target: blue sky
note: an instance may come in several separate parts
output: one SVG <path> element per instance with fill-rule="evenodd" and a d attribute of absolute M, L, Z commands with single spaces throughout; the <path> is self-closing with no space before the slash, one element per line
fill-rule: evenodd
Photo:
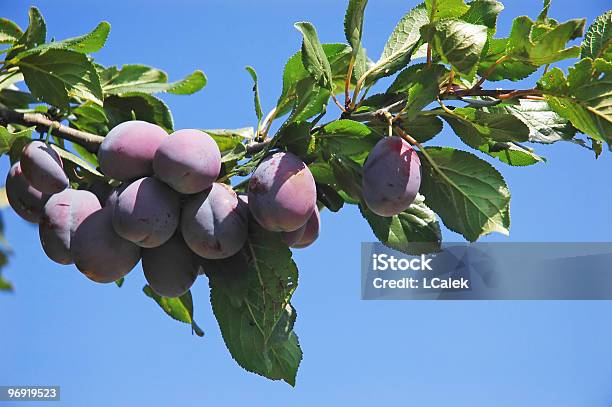
<path fill-rule="evenodd" d="M 15 253 L 4 273 L 16 286 L 16 294 L 0 295 L 1 346 L 0 384 L 61 384 L 63 406 L 120 406 L 281 405 L 300 406 L 345 404 L 354 406 L 378 404 L 478 406 L 612 406 L 612 303 L 603 302 L 380 302 L 360 300 L 360 242 L 375 239 L 355 207 L 346 207 L 338 214 L 322 213 L 322 235 L 312 247 L 295 253 L 301 279 L 293 301 L 298 313 L 296 328 L 304 354 L 295 389 L 281 382 L 272 382 L 239 369 L 226 350 L 210 308 L 206 279 L 200 279 L 193 289 L 197 322 L 206 332 L 204 339 L 190 335 L 189 328 L 168 318 L 141 291 L 144 281 L 140 267 L 129 275 L 123 288 L 92 283 L 71 267 L 59 266 L 44 258 L 36 229 L 5 210 L 6 233 Z M 299 33 L 292 27 L 295 21 L 308 20 L 315 24 L 323 42 L 342 42 L 345 1 L 173 1 L 133 0 L 120 2 L 34 1 L 47 19 L 49 35 L 59 39 L 87 32 L 103 19 L 113 24 L 109 42 L 96 58 L 103 64 L 144 63 L 166 70 L 172 79 L 181 77 L 196 69 L 204 69 L 210 84 L 196 96 L 164 96 L 173 111 L 176 128 L 242 127 L 253 124 L 251 81 L 244 67 L 252 64 L 258 71 L 264 108 L 271 108 L 280 92 L 283 63 L 300 47 Z M 597 161 L 589 151 L 568 143 L 537 149 L 549 162 L 530 168 L 514 168 L 495 163 L 506 178 L 513 195 L 511 236 L 489 236 L 490 241 L 610 241 L 612 230 L 611 156 L 607 152 Z M 416 1 L 371 1 L 367 9 L 364 42 L 371 56 L 376 59 L 395 23 Z M 560 20 L 585 16 L 590 21 L 610 6 L 606 1 L 554 1 L 550 15 Z M 537 16 L 541 4 L 532 0 L 511 0 L 500 18 L 499 36 L 507 34 L 513 15 Z M 26 26 L 28 1 L 0 3 L 0 14 Z M 431 144 L 460 146 L 447 129 Z M 459 236 L 445 230 L 447 241 L 457 240 Z M 9 161 L 3 156 L 0 167 L 5 174 Z"/>

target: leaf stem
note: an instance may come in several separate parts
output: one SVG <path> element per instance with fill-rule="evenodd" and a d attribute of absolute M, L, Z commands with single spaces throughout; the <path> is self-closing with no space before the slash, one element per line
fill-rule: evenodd
<path fill-rule="evenodd" d="M 351 101 L 350 98 L 350 84 L 353 72 L 355 60 L 356 59 L 354 54 L 352 54 L 350 59 L 346 77 L 345 80 L 345 109 L 349 109 Z"/>
<path fill-rule="evenodd" d="M 335 95 L 332 92 L 331 97 L 335 104 L 339 107 L 342 112 L 346 112 L 346 111 L 345 107 L 342 106 Z"/>

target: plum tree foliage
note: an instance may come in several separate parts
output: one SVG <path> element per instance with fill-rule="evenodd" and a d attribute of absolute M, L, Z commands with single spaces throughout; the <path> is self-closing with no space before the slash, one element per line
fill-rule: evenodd
<path fill-rule="evenodd" d="M 338 212 L 344 205 L 357 205 L 378 239 L 388 247 L 412 254 L 417 250 L 438 251 L 441 243 L 440 222 L 472 242 L 491 232 L 510 233 L 510 193 L 502 174 L 480 156 L 489 156 L 503 165 L 526 167 L 545 162 L 533 146 L 567 141 L 593 151 L 596 158 L 612 145 L 612 11 L 602 15 L 588 28 L 580 46 L 569 44 L 584 35 L 585 19 L 560 22 L 548 17 L 549 0 L 538 17 L 517 17 L 506 36 L 496 33 L 497 18 L 504 6 L 496 0 L 427 0 L 406 13 L 398 22 L 378 59 L 368 56 L 363 41 L 365 0 L 349 0 L 344 23 L 346 43 L 321 43 L 314 25 L 304 21 L 294 24 L 302 37 L 301 49 L 284 66 L 282 92 L 276 104 L 264 115 L 256 70 L 246 67 L 254 82 L 255 127 L 214 130 L 190 129 L 175 131 L 170 110 L 156 93 L 191 94 L 205 87 L 208 78 L 199 70 L 174 83 L 159 69 L 138 64 L 104 67 L 90 56 L 104 46 L 111 27 L 104 21 L 86 35 L 59 41 L 48 41 L 45 21 L 36 7 L 29 10 L 29 25 L 25 31 L 12 21 L 0 18 L 0 52 L 5 55 L 0 64 L 0 152 L 12 160 L 5 187 L 9 205 L 26 221 L 40 224 L 41 244 L 50 258 L 62 264 L 72 263 L 93 282 L 121 284 L 141 259 L 148 284 L 143 291 L 174 319 L 190 324 L 194 333 L 204 335 L 193 319 L 191 288 L 199 274 L 208 278 L 212 308 L 231 356 L 246 370 L 294 385 L 302 354 L 294 327 L 296 313 L 290 301 L 299 277 L 289 249 L 310 246 L 320 233 L 320 211 Z M 445 123 L 472 152 L 431 144 Z M 505 89 L 489 82 L 522 80 L 535 75 L 533 88 Z M 384 77 L 392 77 L 391 85 L 379 94 L 369 92 Z M 0 290 L 11 291 L 12 285 L 0 275 Z M 554 64 L 567 59 L 574 63 L 565 71 Z M 0 265 L 6 264 L 8 249 L 2 246 Z M 271 131 L 274 121 L 282 121 L 277 132 Z M 337 105 L 338 114 L 328 121 Z"/>

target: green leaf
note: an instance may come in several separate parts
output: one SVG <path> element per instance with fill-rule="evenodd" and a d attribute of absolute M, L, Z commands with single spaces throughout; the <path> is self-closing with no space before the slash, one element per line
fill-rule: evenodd
<path fill-rule="evenodd" d="M 320 85 L 333 91 L 333 80 L 331 66 L 329 61 L 319 40 L 316 30 L 312 24 L 308 22 L 300 22 L 293 25 L 303 34 L 302 53 L 302 61 L 305 68 Z"/>
<path fill-rule="evenodd" d="M 603 58 L 609 61 L 612 59 L 612 10 L 610 10 L 595 19 L 587 31 L 584 38 L 581 48 L 581 59 L 589 57 L 594 60 L 598 58 Z"/>
<path fill-rule="evenodd" d="M 469 9 L 464 14 L 460 16 L 460 19 L 469 23 L 477 25 L 483 25 L 487 27 L 489 37 L 495 34 L 498 15 L 504 8 L 503 4 L 495 0 L 475 0 L 469 3 Z"/>
<path fill-rule="evenodd" d="M 512 166 L 527 166 L 536 164 L 545 160 L 528 149 L 514 143 L 495 141 L 486 134 L 484 134 L 473 124 L 469 121 L 463 120 L 458 117 L 450 116 L 444 116 L 445 119 L 449 124 L 453 130 L 465 144 L 505 163 Z"/>
<path fill-rule="evenodd" d="M 14 109 L 27 109 L 29 105 L 37 102 L 36 98 L 33 97 L 30 93 L 18 90 L 8 88 L 0 89 L 0 103 L 9 108 Z"/>
<path fill-rule="evenodd" d="M 258 79 L 257 74 L 254 68 L 248 65 L 245 69 L 248 71 L 254 83 L 253 87 L 254 97 L 254 105 L 257 118 L 259 123 L 262 121 L 263 113 L 259 96 Z"/>
<path fill-rule="evenodd" d="M 128 65 L 123 65 L 121 69 L 114 67 L 106 68 L 101 74 L 101 81 L 103 90 L 105 94 L 117 95 L 135 92 L 151 94 L 164 92 L 183 95 L 192 94 L 202 89 L 207 84 L 207 79 L 203 72 L 199 71 L 195 71 L 183 79 L 175 82 L 168 83 L 168 78 L 165 72 L 158 69 L 143 65 L 132 64 Z"/>
<path fill-rule="evenodd" d="M 302 62 L 302 52 L 300 51 L 290 58 L 285 66 L 283 74 L 283 84 L 282 93 L 277 103 L 276 117 L 280 117 L 290 111 L 295 104 L 297 99 L 297 88 L 303 89 L 306 84 L 311 84 L 312 80 L 309 73 L 304 66 Z M 349 61 L 351 54 L 351 48 L 344 44 L 323 44 L 322 46 L 331 67 L 334 81 L 335 91 L 339 89 L 343 89 Z"/>
<path fill-rule="evenodd" d="M 538 83 L 538 87 L 544 91 L 546 99 L 553 110 L 562 117 L 570 120 L 576 128 L 594 139 L 612 144 L 612 105 L 610 101 L 612 97 L 612 69 L 610 64 L 594 62 L 589 57 L 579 62 L 570 69 L 567 79 L 559 68 L 552 69 L 543 76 Z M 602 75 L 593 76 L 595 71 L 601 71 Z"/>
<path fill-rule="evenodd" d="M 57 50 L 53 49 L 40 54 L 33 54 L 23 58 L 17 63 L 32 94 L 44 102 L 65 110 L 69 108 L 69 102 L 71 98 L 91 101 L 98 104 L 102 104 L 102 91 L 96 69 L 85 55 L 70 50 Z"/>
<path fill-rule="evenodd" d="M 305 78 L 298 83 L 295 90 L 296 104 L 287 122 L 287 123 L 304 121 L 323 112 L 326 108 L 331 94 L 329 89 L 319 86 L 313 78 Z"/>
<path fill-rule="evenodd" d="M 30 7 L 29 12 L 29 22 L 28 27 L 21 37 L 19 39 L 13 46 L 8 53 L 6 59 L 9 60 L 16 56 L 20 52 L 37 46 L 44 43 L 46 39 L 46 22 L 37 7 Z"/>
<path fill-rule="evenodd" d="M 120 123 L 131 120 L 141 120 L 156 124 L 162 127 L 168 132 L 172 132 L 173 126 L 172 116 L 168 107 L 163 101 L 149 94 L 133 92 L 129 92 L 121 95 L 111 95 L 105 98 L 104 103 L 104 109 L 109 121 L 110 128 L 114 127 Z"/>
<path fill-rule="evenodd" d="M 200 337 L 204 336 L 204 332 L 200 329 L 193 318 L 193 305 L 192 296 L 190 291 L 180 297 L 174 298 L 162 297 L 153 292 L 151 288 L 147 285 L 145 285 L 142 290 L 148 297 L 152 299 L 162 308 L 165 313 L 177 321 L 186 323 L 191 325 L 192 331 L 195 334 Z"/>
<path fill-rule="evenodd" d="M 459 17 L 467 12 L 469 8 L 463 0 L 425 0 L 427 12 L 432 22 L 439 20 Z"/>
<path fill-rule="evenodd" d="M 0 156 L 10 151 L 12 146 L 17 140 L 22 139 L 22 142 L 27 141 L 31 139 L 33 128 L 31 128 L 16 132 L 10 132 L 5 126 L 0 126 Z"/>
<path fill-rule="evenodd" d="M 81 177 L 85 177 L 89 179 L 96 178 L 104 178 L 104 175 L 99 172 L 94 168 L 87 162 L 81 158 L 74 154 L 66 150 L 55 145 L 50 145 L 58 154 L 62 159 L 65 167 L 71 167 L 77 170 L 77 172 Z M 67 170 L 66 173 L 72 174 L 72 171 Z"/>
<path fill-rule="evenodd" d="M 12 21 L 5 18 L 0 18 L 0 44 L 8 44 L 13 43 L 19 40 L 19 38 L 24 34 L 18 25 Z"/>
<path fill-rule="evenodd" d="M 121 278 L 120 279 L 115 281 L 115 283 L 117 286 L 117 287 L 121 288 L 123 286 L 125 278 L 123 277 Z"/>
<path fill-rule="evenodd" d="M 548 21 L 548 12 L 551 4 L 551 0 L 544 0 L 544 5 L 542 10 L 537 19 L 538 22 L 544 22 Z"/>
<path fill-rule="evenodd" d="M 298 271 L 291 257 L 291 252 L 281 240 L 279 234 L 268 232 L 253 222 L 249 226 L 249 238 L 244 250 L 245 261 L 233 262 L 217 271 L 208 271 L 213 312 L 219 324 L 224 341 L 233 358 L 245 369 L 273 380 L 283 380 L 293 386 L 302 355 L 297 336 L 292 329 L 297 315 L 289 302 L 298 284 Z"/>
<path fill-rule="evenodd" d="M 501 63 L 497 63 L 500 59 L 506 55 L 506 50 L 508 42 L 508 38 L 500 39 L 491 38 L 488 42 L 486 52 L 481 58 L 478 68 L 478 74 L 482 76 L 488 74 L 487 80 L 492 81 L 509 80 L 514 81 L 518 81 L 526 78 L 537 70 L 537 66 L 511 58 L 504 58 Z M 490 69 L 495 64 L 495 68 L 491 73 Z"/>
<path fill-rule="evenodd" d="M 421 155 L 422 170 L 423 176 L 421 186 L 421 191 L 426 198 L 425 203 L 439 215 L 446 226 L 451 230 L 461 234 L 470 242 L 476 241 L 479 237 L 494 232 L 508 234 L 510 223 L 509 209 L 510 195 L 508 188 L 502 176 L 488 163 L 469 153 L 451 148 L 427 147 Z M 425 152 L 433 161 L 433 165 L 425 157 Z"/>
<path fill-rule="evenodd" d="M 237 143 L 233 149 L 228 151 L 222 155 L 222 157 L 221 162 L 224 163 L 234 161 L 238 161 L 244 158 L 246 154 L 247 150 L 245 145 L 241 143 Z"/>
<path fill-rule="evenodd" d="M 330 151 L 348 156 L 369 152 L 380 138 L 374 134 L 369 127 L 362 123 L 350 120 L 342 119 L 330 123 L 324 126 L 317 135 L 317 139 L 322 140 Z"/>
<path fill-rule="evenodd" d="M 365 207 L 360 206 L 361 214 L 368 222 L 377 238 L 386 246 L 407 254 L 418 254 L 439 251 L 441 246 L 441 230 L 435 213 L 424 204 L 424 197 L 419 195 L 406 211 L 391 217 L 382 217 L 377 215 Z"/>
<path fill-rule="evenodd" d="M 203 130 L 214 139 L 222 153 L 233 149 L 244 140 L 253 140 L 255 131 L 253 127 L 245 127 L 247 128 L 231 129 L 207 129 Z"/>
<path fill-rule="evenodd" d="M 431 44 L 434 51 L 441 56 L 443 62 L 448 63 L 459 73 L 470 79 L 474 77 L 481 54 L 487 41 L 487 27 L 483 25 L 476 25 L 457 20 L 443 20 L 421 27 L 421 33 L 424 39 Z"/>
<path fill-rule="evenodd" d="M 409 121 L 399 119 L 398 123 L 402 129 L 414 138 L 421 143 L 425 143 L 433 138 L 443 130 L 443 123 L 438 117 L 429 115 L 420 115 Z"/>
<path fill-rule="evenodd" d="M 326 184 L 321 184 L 317 183 L 316 186 L 317 196 L 317 200 L 332 212 L 338 212 L 342 208 L 344 204 L 344 200 L 342 196 L 331 186 Z"/>
<path fill-rule="evenodd" d="M 529 137 L 529 129 L 526 124 L 516 117 L 503 112 L 499 113 L 490 113 L 479 109 L 469 108 L 457 108 L 453 110 L 453 117 L 468 123 L 472 126 L 483 136 L 496 141 L 506 142 L 507 141 L 528 141 Z"/>
<path fill-rule="evenodd" d="M 305 157 L 312 152 L 313 144 L 313 139 L 311 135 L 311 124 L 307 122 L 293 122 L 281 128 L 275 138 L 276 142 L 275 145 L 281 146 L 300 157 Z"/>
<path fill-rule="evenodd" d="M 104 110 L 103 107 L 100 106 L 91 102 L 87 102 L 72 109 L 72 117 L 69 119 L 71 127 L 87 132 L 99 135 L 106 135 L 109 131 L 108 119 Z"/>
<path fill-rule="evenodd" d="M 353 57 L 356 58 L 362 48 L 361 42 L 363 29 L 364 15 L 365 8 L 367 4 L 368 0 L 349 0 L 349 2 L 345 16 L 344 25 L 345 36 L 349 44 L 351 45 Z"/>
<path fill-rule="evenodd" d="M 394 83 L 390 87 L 388 92 L 407 94 L 406 103 L 403 109 L 402 117 L 406 117 L 410 121 L 417 117 L 420 111 L 435 100 L 440 92 L 439 86 L 443 75 L 447 72 L 445 67 L 437 64 L 430 66 L 423 64 L 419 64 L 411 66 L 398 75 Z"/>
<path fill-rule="evenodd" d="M 386 43 L 381 56 L 371 69 L 371 71 L 368 77 L 368 82 L 371 83 L 380 78 L 392 75 L 401 69 L 409 63 L 412 53 L 419 47 L 421 35 L 420 28 L 429 22 L 427 11 L 424 4 L 420 4 L 407 13 L 398 23 Z"/>
<path fill-rule="evenodd" d="M 580 37 L 583 32 L 585 23 L 584 19 L 569 20 L 552 28 L 536 26 L 534 22 L 524 15 L 514 20 L 506 51 L 508 55 L 514 59 L 537 66 L 549 64 L 566 59 L 577 57 L 580 52 L 580 47 L 576 46 L 565 48 L 568 41 Z M 536 36 L 536 28 L 539 29 Z"/>
<path fill-rule="evenodd" d="M 18 60 L 32 54 L 41 53 L 54 49 L 55 50 L 68 50 L 84 54 L 94 53 L 100 50 L 104 45 L 110 31 L 110 24 L 107 22 L 101 22 L 94 30 L 87 34 L 80 36 L 59 41 L 41 44 L 33 48 L 21 52 L 14 57 Z"/>
<path fill-rule="evenodd" d="M 362 193 L 362 167 L 355 161 L 347 157 L 340 155 L 335 155 L 331 158 L 330 163 L 338 188 L 346 193 L 350 203 L 357 203 L 361 201 Z"/>
<path fill-rule="evenodd" d="M 567 119 L 564 119 L 552 110 L 546 101 L 520 100 L 518 104 L 497 106 L 486 109 L 491 113 L 510 114 L 519 119 L 529 127 L 529 142 L 534 142 L 548 144 L 563 140 L 570 140 L 575 136 L 576 130 Z"/>

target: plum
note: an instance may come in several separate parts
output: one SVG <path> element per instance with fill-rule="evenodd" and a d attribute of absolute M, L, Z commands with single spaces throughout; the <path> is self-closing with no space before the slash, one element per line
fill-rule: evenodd
<path fill-rule="evenodd" d="M 184 204 L 181 220 L 181 230 L 186 243 L 193 252 L 202 257 L 209 259 L 220 259 L 229 257 L 237 253 L 244 245 L 248 236 L 248 214 L 246 205 L 239 200 L 235 192 L 227 185 L 214 182 L 211 188 L 194 196 Z"/>
<path fill-rule="evenodd" d="M 103 173 L 112 178 L 122 181 L 128 181 L 153 174 L 153 157 L 162 140 L 168 136 L 167 132 L 157 125 L 142 121 L 134 120 L 121 123 L 113 128 L 107 135 L 100 146 L 98 153 L 99 164 Z"/>
<path fill-rule="evenodd" d="M 69 181 L 63 169 L 62 161 L 59 155 L 53 148 L 42 141 L 37 140 L 29 143 L 24 149 L 21 158 L 21 168 L 25 177 L 34 188 L 46 194 L 52 194 L 60 192 L 68 187 Z"/>
<path fill-rule="evenodd" d="M 104 206 L 114 206 L 117 200 L 119 195 L 131 184 L 129 183 L 124 183 L 120 185 L 112 189 L 112 190 L 106 199 L 104 203 Z"/>
<path fill-rule="evenodd" d="M 289 245 L 294 248 L 304 248 L 310 245 L 318 238 L 320 229 L 320 215 L 319 210 L 315 208 L 315 210 L 303 228 L 304 228 L 303 232 L 300 238 L 296 242 Z"/>
<path fill-rule="evenodd" d="M 144 177 L 129 184 L 118 196 L 113 209 L 113 225 L 118 235 L 144 248 L 150 248 L 160 246 L 171 238 L 178 226 L 180 214 L 180 197 L 178 193 L 162 182 L 152 177 Z"/>
<path fill-rule="evenodd" d="M 420 186 L 421 179 L 420 160 L 417 154 L 409 144 L 399 137 L 385 137 L 377 143 L 370 153 L 364 165 L 362 187 L 364 202 L 370 210 L 380 216 L 387 217 L 396 215 L 407 209 L 412 203 L 416 197 Z"/>
<path fill-rule="evenodd" d="M 73 259 L 78 269 L 91 280 L 101 283 L 109 283 L 117 280 L 128 274 L 139 262 L 141 254 L 141 248 L 133 243 L 121 238 L 115 231 L 112 225 L 113 210 L 109 206 L 98 210 L 86 218 L 77 228 L 73 237 L 70 250 Z"/>
<path fill-rule="evenodd" d="M 200 130 L 186 129 L 174 132 L 160 143 L 153 160 L 153 167 L 155 175 L 178 192 L 185 194 L 194 194 L 209 188 L 219 175 L 221 167 L 221 156 L 219 148 L 213 138 Z"/>
<path fill-rule="evenodd" d="M 8 202 L 13 209 L 20 217 L 29 222 L 34 223 L 38 223 L 41 219 L 43 208 L 49 197 L 29 184 L 21 169 L 20 162 L 16 162 L 10 169 L 7 175 L 5 186 Z"/>
<path fill-rule="evenodd" d="M 48 257 L 52 260 L 60 264 L 72 264 L 73 260 L 70 251 L 70 247 L 72 239 L 77 228 L 85 218 L 101 208 L 98 198 L 93 193 L 84 190 L 65 189 L 65 190 L 52 196 L 45 205 L 43 210 L 43 214 L 39 228 L 39 235 L 43 249 Z"/>
<path fill-rule="evenodd" d="M 178 297 L 186 293 L 194 283 L 198 275 L 199 265 L 196 255 L 187 247 L 180 233 L 175 233 L 173 237 L 161 246 L 149 249 L 143 249 L 142 254 L 142 265 L 145 277 L 149 285 L 154 292 L 161 296 L 168 297 Z"/>
<path fill-rule="evenodd" d="M 261 226 L 270 231 L 281 232 L 289 232 L 294 231 L 305 224 L 313 212 L 316 205 L 316 189 L 314 179 L 309 169 L 298 157 L 291 153 L 278 152 L 272 155 L 261 162 L 249 181 L 248 196 L 249 208 L 254 217 Z"/>

